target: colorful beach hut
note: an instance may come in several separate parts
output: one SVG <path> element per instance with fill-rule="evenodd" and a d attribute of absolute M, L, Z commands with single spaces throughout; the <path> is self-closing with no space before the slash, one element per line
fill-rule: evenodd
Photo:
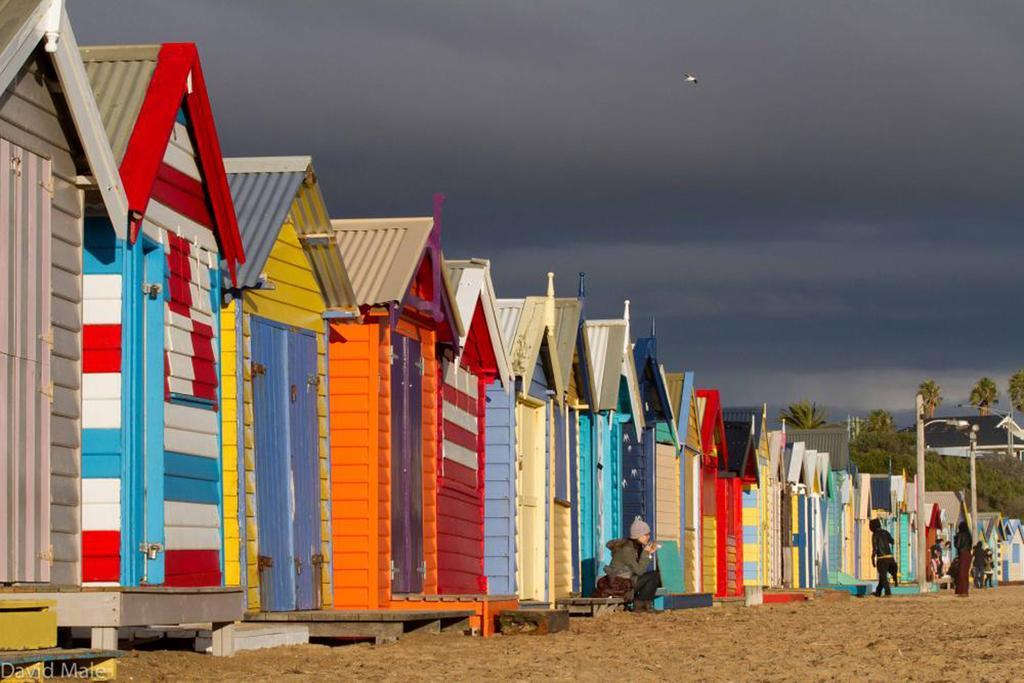
<path fill-rule="evenodd" d="M 249 610 L 283 611 L 318 609 L 332 605 L 330 558 L 330 502 L 328 480 L 327 369 L 326 318 L 357 316 L 356 298 L 334 241 L 312 257 L 304 243 L 322 240 L 332 229 L 310 156 L 225 159 L 225 166 L 247 260 L 239 267 L 235 283 L 225 283 L 225 307 L 221 314 L 224 519 L 226 585 L 245 585 Z"/>
<path fill-rule="evenodd" d="M 487 466 L 491 454 L 486 446 L 488 403 L 491 396 L 511 392 L 512 376 L 501 332 L 489 261 L 480 259 L 445 262 L 454 295 L 455 305 L 464 324 L 457 357 L 443 359 L 442 408 L 443 439 L 437 486 L 438 544 L 438 592 L 442 594 L 489 593 L 485 560 Z M 509 461 L 509 452 L 505 447 L 497 456 L 503 464 Z M 505 487 L 500 493 L 506 497 L 509 491 Z"/>
<path fill-rule="evenodd" d="M 765 427 L 765 406 L 728 408 L 722 410 L 730 456 L 729 472 L 741 478 L 742 532 L 742 557 L 743 585 L 763 586 L 763 547 L 764 541 L 763 520 L 765 516 L 761 486 L 761 478 L 767 462 L 767 431 Z"/>
<path fill-rule="evenodd" d="M 127 194 L 130 221 L 124 240 L 106 220 L 88 222 L 85 232 L 85 321 L 83 409 L 96 416 L 83 422 L 83 472 L 91 492 L 83 498 L 84 518 L 96 526 L 109 519 L 98 534 L 83 534 L 84 578 L 91 582 L 177 586 L 220 586 L 224 571 L 221 469 L 220 309 L 223 279 L 234 283 L 243 252 L 198 53 L 193 43 L 82 48 L 82 56 Z M 111 536 L 114 517 L 120 520 L 120 541 Z"/>
<path fill-rule="evenodd" d="M 581 305 L 576 298 L 555 298 L 553 274 L 548 273 L 547 295 L 497 301 L 509 353 L 511 369 L 516 378 L 516 398 L 514 411 L 518 468 L 516 475 L 516 562 L 518 595 L 524 600 L 552 603 L 557 597 L 570 594 L 573 583 L 573 553 L 572 510 L 574 493 L 569 490 L 577 438 L 576 418 L 570 416 L 569 390 L 575 381 L 573 367 Z"/>
<path fill-rule="evenodd" d="M 580 299 L 569 297 L 554 297 L 553 276 L 549 275 L 548 297 L 553 297 L 555 352 L 558 358 L 558 384 L 562 389 L 553 405 L 553 448 L 551 464 L 552 501 L 550 505 L 552 542 L 550 564 L 554 599 L 568 598 L 579 591 L 579 490 L 578 485 L 579 415 L 585 404 L 585 381 L 582 376 L 583 365 L 577 352 L 582 306 Z"/>
<path fill-rule="evenodd" d="M 679 485 L 680 467 L 678 439 L 664 371 L 658 359 L 656 337 L 652 336 L 638 338 L 633 347 L 633 356 L 643 420 L 642 425 L 635 425 L 640 446 L 623 452 L 623 475 L 622 482 L 623 512 L 622 528 L 627 529 L 634 519 L 639 518 L 650 522 L 653 538 L 680 542 L 680 516 Z"/>
<path fill-rule="evenodd" d="M 83 307 L 83 256 L 81 246 L 86 222 L 101 221 L 109 226 L 112 239 L 125 239 L 128 215 L 126 197 L 66 14 L 59 3 L 41 1 L 6 4 L 0 36 L 0 164 L 4 178 L 0 190 L 0 266 L 4 274 L 4 292 L 0 302 L 0 395 L 4 396 L 0 412 L 0 498 L 4 512 L 0 521 L 0 584 L 78 586 L 99 574 L 115 583 L 121 579 L 119 562 L 99 569 L 92 558 L 83 568 L 82 545 L 84 527 L 90 548 L 103 543 L 114 557 L 120 554 L 120 461 L 114 460 L 101 472 L 86 472 L 102 482 L 85 482 L 85 493 L 93 504 L 106 503 L 83 519 L 81 463 L 83 426 L 118 428 L 121 422 L 120 352 L 108 354 L 103 380 L 111 397 L 100 405 L 93 377 L 85 389 L 92 400 L 82 406 L 83 315 L 95 323 L 101 318 L 94 306 Z M 121 306 L 114 301 L 101 316 L 113 333 L 120 324 Z M 85 341 L 93 347 L 97 327 L 87 329 Z M 86 279 L 85 290 L 90 293 L 96 283 Z M 119 432 L 107 432 L 116 441 Z"/>
<path fill-rule="evenodd" d="M 1024 529 L 1019 519 L 1003 519 L 1003 532 L 1000 551 L 1001 559 L 1001 582 L 1005 584 L 1024 582 Z"/>
<path fill-rule="evenodd" d="M 701 494 L 702 476 L 701 471 L 703 458 L 700 415 L 694 389 L 694 372 L 666 374 L 671 403 L 676 416 L 677 432 L 680 445 L 679 503 L 680 535 L 679 545 L 683 574 L 683 585 L 686 593 L 702 593 L 701 568 Z"/>
<path fill-rule="evenodd" d="M 330 318 L 327 333 L 330 452 L 332 586 L 335 610 L 473 610 L 475 623 L 487 635 L 493 630 L 493 612 L 516 601 L 492 601 L 480 592 L 454 595 L 451 601 L 437 601 L 444 580 L 456 586 L 461 578 L 450 563 L 455 553 L 448 551 L 442 568 L 440 545 L 449 521 L 439 519 L 438 485 L 452 485 L 439 470 L 454 471 L 445 454 L 445 421 L 444 414 L 445 362 L 457 359 L 464 329 L 441 251 L 441 209 L 444 197 L 436 196 L 432 217 L 333 220 L 328 241 L 309 236 L 303 241 L 315 252 L 339 248 L 352 285 L 359 316 Z M 479 586 L 479 575 L 470 570 L 471 581 Z"/>
<path fill-rule="evenodd" d="M 439 358 L 456 352 L 462 329 L 442 259 L 440 237 L 440 201 L 436 201 L 434 216 L 403 219 L 333 220 L 333 235 L 349 274 L 360 315 L 353 319 L 331 320 L 328 332 L 328 380 L 330 388 L 333 586 L 335 607 L 351 609 L 389 608 L 397 596 L 437 594 L 438 582 L 436 483 L 442 421 L 439 404 L 441 369 Z M 334 249 L 333 243 L 315 249 Z"/>
<path fill-rule="evenodd" d="M 784 527 L 784 520 L 788 507 L 785 503 L 786 498 L 785 449 L 785 434 L 782 430 L 768 431 L 768 462 L 762 482 L 765 516 L 765 577 L 766 585 L 771 588 L 779 588 L 784 586 L 784 549 L 788 544 Z"/>
<path fill-rule="evenodd" d="M 731 460 L 719 394 L 717 390 L 701 389 L 697 393 L 704 403 L 702 423 L 703 434 L 702 439 L 705 456 L 703 501 L 704 571 L 705 592 L 712 592 L 718 597 L 739 595 L 743 593 L 741 477 L 738 471 Z M 735 462 L 746 463 L 746 454 L 741 454 Z M 708 538 L 714 538 L 714 546 L 709 545 Z"/>
<path fill-rule="evenodd" d="M 613 426 L 621 414 L 630 414 L 629 409 L 620 413 L 621 385 L 624 380 L 623 372 L 628 331 L 627 321 L 623 319 L 614 320 L 588 320 L 583 323 L 581 338 L 589 370 L 590 396 L 588 410 L 581 412 L 579 418 L 579 452 L 581 568 L 581 586 L 583 595 L 590 595 L 605 563 L 605 546 L 618 526 L 607 513 L 616 483 L 611 474 L 613 460 L 617 459 L 618 451 L 613 445 Z"/>

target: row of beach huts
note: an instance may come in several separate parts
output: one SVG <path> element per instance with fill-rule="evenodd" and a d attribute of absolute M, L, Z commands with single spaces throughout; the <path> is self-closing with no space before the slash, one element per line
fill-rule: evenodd
<path fill-rule="evenodd" d="M 0 397 L 0 523 L 0 599 L 51 601 L 58 626 L 88 629 L 93 647 L 113 649 L 128 628 L 207 623 L 215 652 L 230 653 L 237 623 L 301 625 L 311 636 L 387 638 L 424 624 L 492 632 L 499 613 L 527 608 L 584 607 L 608 557 L 605 545 L 642 517 L 661 543 L 662 609 L 743 596 L 748 587 L 778 591 L 861 584 L 874 579 L 867 521 L 880 516 L 897 540 L 902 580 L 915 577 L 914 538 L 920 529 L 941 539 L 965 513 L 960 497 L 937 493 L 920 507 L 907 477 L 859 474 L 850 461 L 847 429 L 769 431 L 766 406 L 731 408 L 705 378 L 664 368 L 658 348 L 671 341 L 637 330 L 626 303 L 620 319 L 590 318 L 583 279 L 572 277 L 571 295 L 556 295 L 553 274 L 530 297 L 498 298 L 487 259 L 465 258 L 442 240 L 443 199 L 436 196 L 421 218 L 333 219 L 310 156 L 223 158 L 197 48 L 191 44 L 78 47 L 61 1 L 0 0 L 0 153 L 3 232 L 0 236 Z M 1024 580 L 1021 524 L 993 518 L 989 525 L 1006 581 Z"/>

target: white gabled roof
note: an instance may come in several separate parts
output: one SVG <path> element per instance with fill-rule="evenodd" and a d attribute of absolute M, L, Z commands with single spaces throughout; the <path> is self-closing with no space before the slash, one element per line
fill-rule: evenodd
<path fill-rule="evenodd" d="M 477 304 L 481 305 L 497 363 L 499 378 L 506 390 L 513 385 L 513 377 L 502 328 L 502 323 L 495 294 L 488 260 L 475 258 L 466 260 L 445 260 L 445 265 L 454 293 L 454 303 L 463 322 L 464 329 L 460 341 L 459 348 L 464 349 Z"/>

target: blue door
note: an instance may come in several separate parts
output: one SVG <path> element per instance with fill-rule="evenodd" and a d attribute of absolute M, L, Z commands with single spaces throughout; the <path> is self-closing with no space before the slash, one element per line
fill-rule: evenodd
<path fill-rule="evenodd" d="M 284 611 L 296 609 L 295 557 L 293 551 L 293 530 L 291 510 L 293 492 L 289 448 L 291 437 L 288 370 L 288 332 L 282 327 L 253 317 L 251 327 L 253 404 L 254 420 L 256 482 L 256 507 L 261 607 L 268 611 Z"/>
<path fill-rule="evenodd" d="M 425 568 L 423 556 L 422 481 L 422 365 L 419 341 L 395 334 L 393 338 L 393 350 L 391 376 L 392 423 L 391 446 L 391 520 L 392 592 L 397 594 L 422 593 Z"/>
<path fill-rule="evenodd" d="M 590 595 L 594 587 L 599 567 L 597 563 L 595 551 L 598 546 L 597 534 L 596 485 L 597 472 L 593 436 L 595 426 L 592 414 L 587 411 L 579 414 L 578 430 L 579 436 L 578 466 L 579 474 L 579 521 L 581 586 L 581 594 L 585 596 Z"/>
<path fill-rule="evenodd" d="M 288 335 L 289 429 L 290 462 L 293 487 L 293 506 L 294 564 L 296 588 L 296 608 L 302 610 L 320 608 L 321 604 L 322 555 L 321 551 L 319 438 L 317 404 L 319 382 L 316 340 L 314 334 L 291 331 Z"/>
<path fill-rule="evenodd" d="M 653 532 L 654 521 L 646 505 L 648 493 L 647 482 L 649 471 L 646 454 L 647 444 L 639 441 L 634 423 L 630 422 L 624 425 L 621 431 L 621 449 L 622 467 L 621 490 L 622 507 L 621 534 L 626 536 L 633 521 L 639 517 L 650 524 Z"/>
<path fill-rule="evenodd" d="M 251 326 L 253 403 L 256 471 L 256 507 L 261 605 L 267 612 L 319 608 L 322 564 L 320 525 L 319 437 L 317 407 L 318 385 L 316 337 L 311 333 L 253 317 Z"/>
<path fill-rule="evenodd" d="M 131 310 L 126 316 L 131 329 L 138 330 L 142 334 L 126 335 L 126 344 L 131 350 L 128 395 L 136 397 L 135 406 L 129 406 L 133 434 L 129 453 L 139 453 L 126 464 L 127 476 L 123 479 L 122 490 L 126 523 L 123 527 L 133 530 L 122 539 L 128 544 L 122 551 L 131 560 L 123 563 L 122 582 L 126 585 L 161 585 L 165 580 L 164 563 L 164 406 L 165 358 L 164 353 L 165 255 L 159 244 L 144 238 L 135 247 L 127 251 L 126 259 L 133 271 L 124 282 L 137 282 L 141 275 L 142 285 L 124 296 Z"/>

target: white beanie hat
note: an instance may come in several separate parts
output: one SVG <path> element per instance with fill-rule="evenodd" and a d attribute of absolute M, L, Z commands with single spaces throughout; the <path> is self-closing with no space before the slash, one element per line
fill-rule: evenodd
<path fill-rule="evenodd" d="M 650 534 L 651 530 L 648 524 L 638 517 L 631 523 L 629 531 L 630 537 L 631 539 L 636 540 L 646 534 Z"/>

